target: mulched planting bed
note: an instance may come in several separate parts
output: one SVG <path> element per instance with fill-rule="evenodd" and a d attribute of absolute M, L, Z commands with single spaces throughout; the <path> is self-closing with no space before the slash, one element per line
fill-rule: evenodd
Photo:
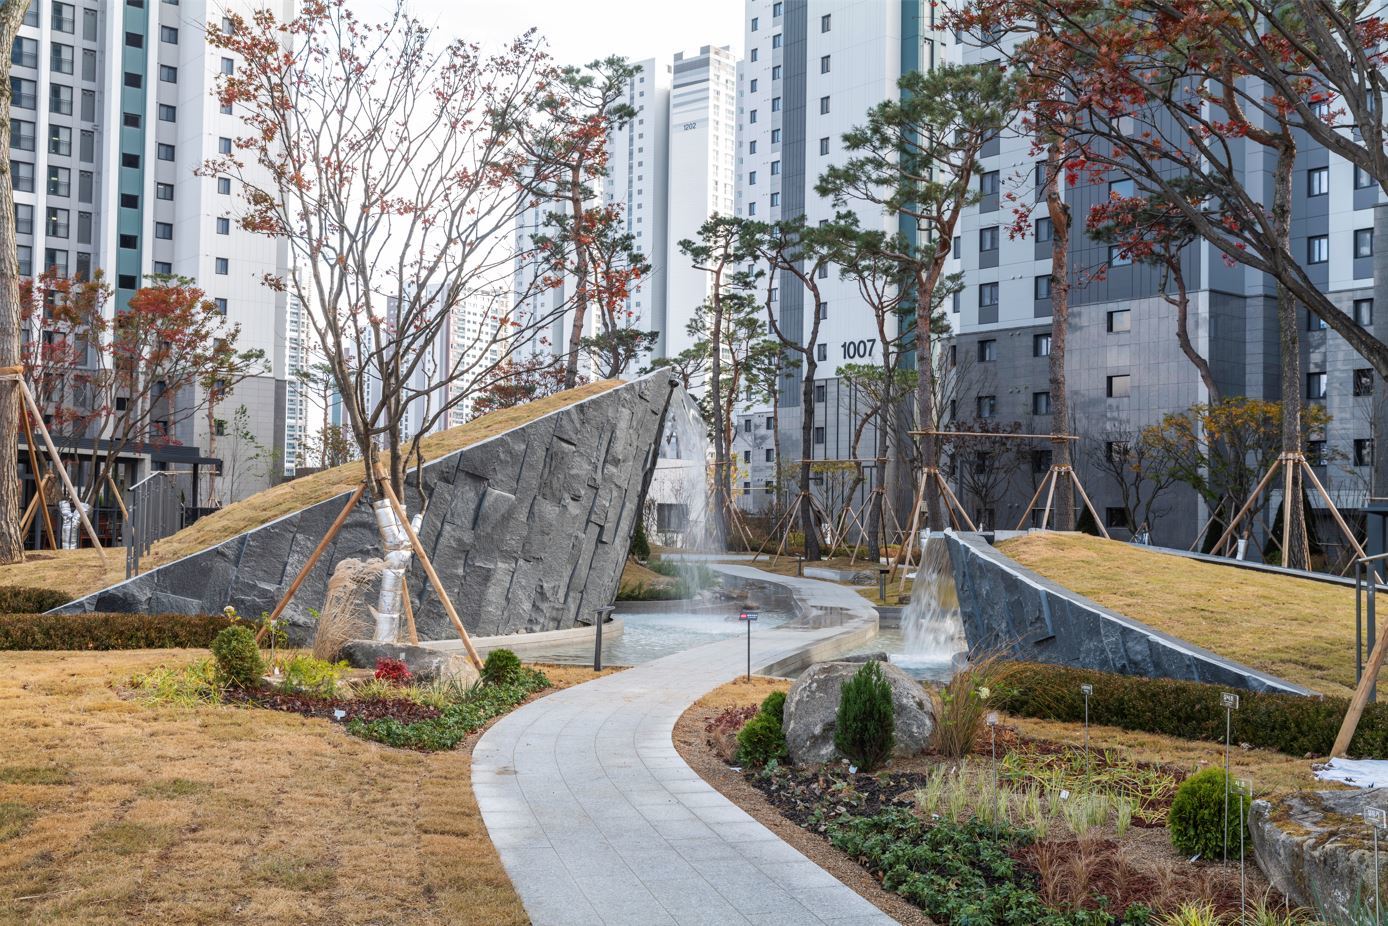
<path fill-rule="evenodd" d="M 435 708 L 419 704 L 406 698 L 373 699 L 332 698 L 264 689 L 253 690 L 231 689 L 223 694 L 226 701 L 299 714 L 345 724 L 353 720 L 370 721 L 384 719 L 392 719 L 404 724 L 414 723 L 439 717 L 441 712 Z"/>

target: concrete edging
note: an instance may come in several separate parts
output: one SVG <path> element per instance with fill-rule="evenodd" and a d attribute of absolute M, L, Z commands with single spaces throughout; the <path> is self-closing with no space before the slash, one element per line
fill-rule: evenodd
<path fill-rule="evenodd" d="M 559 630 L 477 637 L 472 638 L 473 646 L 482 654 L 501 648 L 508 649 L 522 656 L 558 645 L 594 639 L 595 629 L 591 624 Z M 449 640 L 421 641 L 420 646 L 445 652 L 461 652 L 466 651 L 460 639 Z M 620 637 L 624 631 L 624 623 L 619 619 L 613 619 L 603 624 L 604 641 Z"/>

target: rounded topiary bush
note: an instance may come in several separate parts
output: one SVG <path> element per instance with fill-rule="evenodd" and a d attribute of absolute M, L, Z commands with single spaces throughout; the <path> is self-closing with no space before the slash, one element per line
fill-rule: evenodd
<path fill-rule="evenodd" d="M 1225 774 L 1222 768 L 1209 768 L 1187 779 L 1178 788 L 1169 813 L 1168 825 L 1173 845 L 1183 854 L 1189 856 L 1198 855 L 1205 860 L 1216 860 L 1224 857 L 1227 836 L 1228 858 L 1239 858 L 1241 820 L 1246 826 L 1249 798 L 1241 792 L 1233 781 L 1229 781 L 1227 831 L 1225 827 Z M 1248 845 L 1248 834 L 1244 832 L 1242 845 Z"/>
<path fill-rule="evenodd" d="M 254 633 L 243 625 L 234 625 L 221 630 L 213 640 L 210 648 L 216 662 L 218 679 L 224 684 L 242 688 L 254 687 L 265 671 L 265 665 L 256 642 Z"/>
<path fill-rule="evenodd" d="M 780 717 L 776 714 L 759 711 L 742 727 L 737 736 L 737 761 L 743 766 L 763 766 L 772 761 L 783 762 L 787 757 L 786 743 Z"/>
<path fill-rule="evenodd" d="M 486 658 L 481 675 L 486 683 L 496 685 L 508 684 L 514 681 L 520 676 L 521 662 L 518 656 L 511 650 L 502 648 L 491 651 Z"/>
<path fill-rule="evenodd" d="M 834 743 L 839 752 L 861 771 L 872 771 L 887 761 L 891 754 L 895 743 L 894 712 L 891 686 L 884 676 L 878 661 L 869 661 L 842 687 L 836 721 Z"/>
<path fill-rule="evenodd" d="M 779 724 L 784 722 L 784 711 L 787 695 L 786 691 L 774 691 L 764 699 L 760 707 L 760 713 L 773 715 Z"/>

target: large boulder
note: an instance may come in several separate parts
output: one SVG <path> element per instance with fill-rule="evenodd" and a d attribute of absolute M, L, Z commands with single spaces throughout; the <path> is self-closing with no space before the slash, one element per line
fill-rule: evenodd
<path fill-rule="evenodd" d="M 1295 904 L 1317 910 L 1324 919 L 1336 925 L 1361 921 L 1356 918 L 1366 899 L 1372 905 L 1375 875 L 1372 827 L 1362 818 L 1365 809 L 1383 807 L 1388 800 L 1388 789 L 1358 789 L 1341 791 L 1298 792 L 1271 802 L 1264 800 L 1253 801 L 1249 813 L 1249 834 L 1258 864 L 1273 885 Z M 1388 882 L 1381 889 L 1388 894 Z"/>
<path fill-rule="evenodd" d="M 837 754 L 834 739 L 837 715 L 843 685 L 863 667 L 863 662 L 820 662 L 809 667 L 791 687 L 785 705 L 783 726 L 790 760 L 795 764 L 822 764 L 835 758 Z M 896 666 L 883 662 L 881 666 L 883 675 L 891 686 L 894 711 L 895 739 L 894 756 L 912 756 L 923 752 L 929 744 L 934 728 L 933 705 L 920 682 Z"/>
<path fill-rule="evenodd" d="M 354 667 L 374 669 L 381 658 L 396 659 L 404 663 L 417 681 L 425 682 L 437 680 L 454 681 L 468 686 L 479 678 L 478 671 L 464 654 L 404 643 L 384 643 L 367 640 L 354 640 L 347 643 L 341 651 L 341 657 Z"/>

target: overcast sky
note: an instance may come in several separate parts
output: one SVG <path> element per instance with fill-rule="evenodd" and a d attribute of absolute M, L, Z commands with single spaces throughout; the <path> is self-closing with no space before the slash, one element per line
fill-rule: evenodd
<path fill-rule="evenodd" d="M 427 24 L 437 26 L 441 33 L 495 46 L 534 26 L 547 38 L 555 58 L 563 63 L 582 63 L 611 54 L 619 54 L 634 60 L 653 58 L 668 60 L 678 51 L 696 52 L 701 45 L 731 45 L 736 53 L 741 51 L 743 0 L 408 0 L 410 9 Z M 350 0 L 364 17 L 391 8 L 392 0 Z"/>

